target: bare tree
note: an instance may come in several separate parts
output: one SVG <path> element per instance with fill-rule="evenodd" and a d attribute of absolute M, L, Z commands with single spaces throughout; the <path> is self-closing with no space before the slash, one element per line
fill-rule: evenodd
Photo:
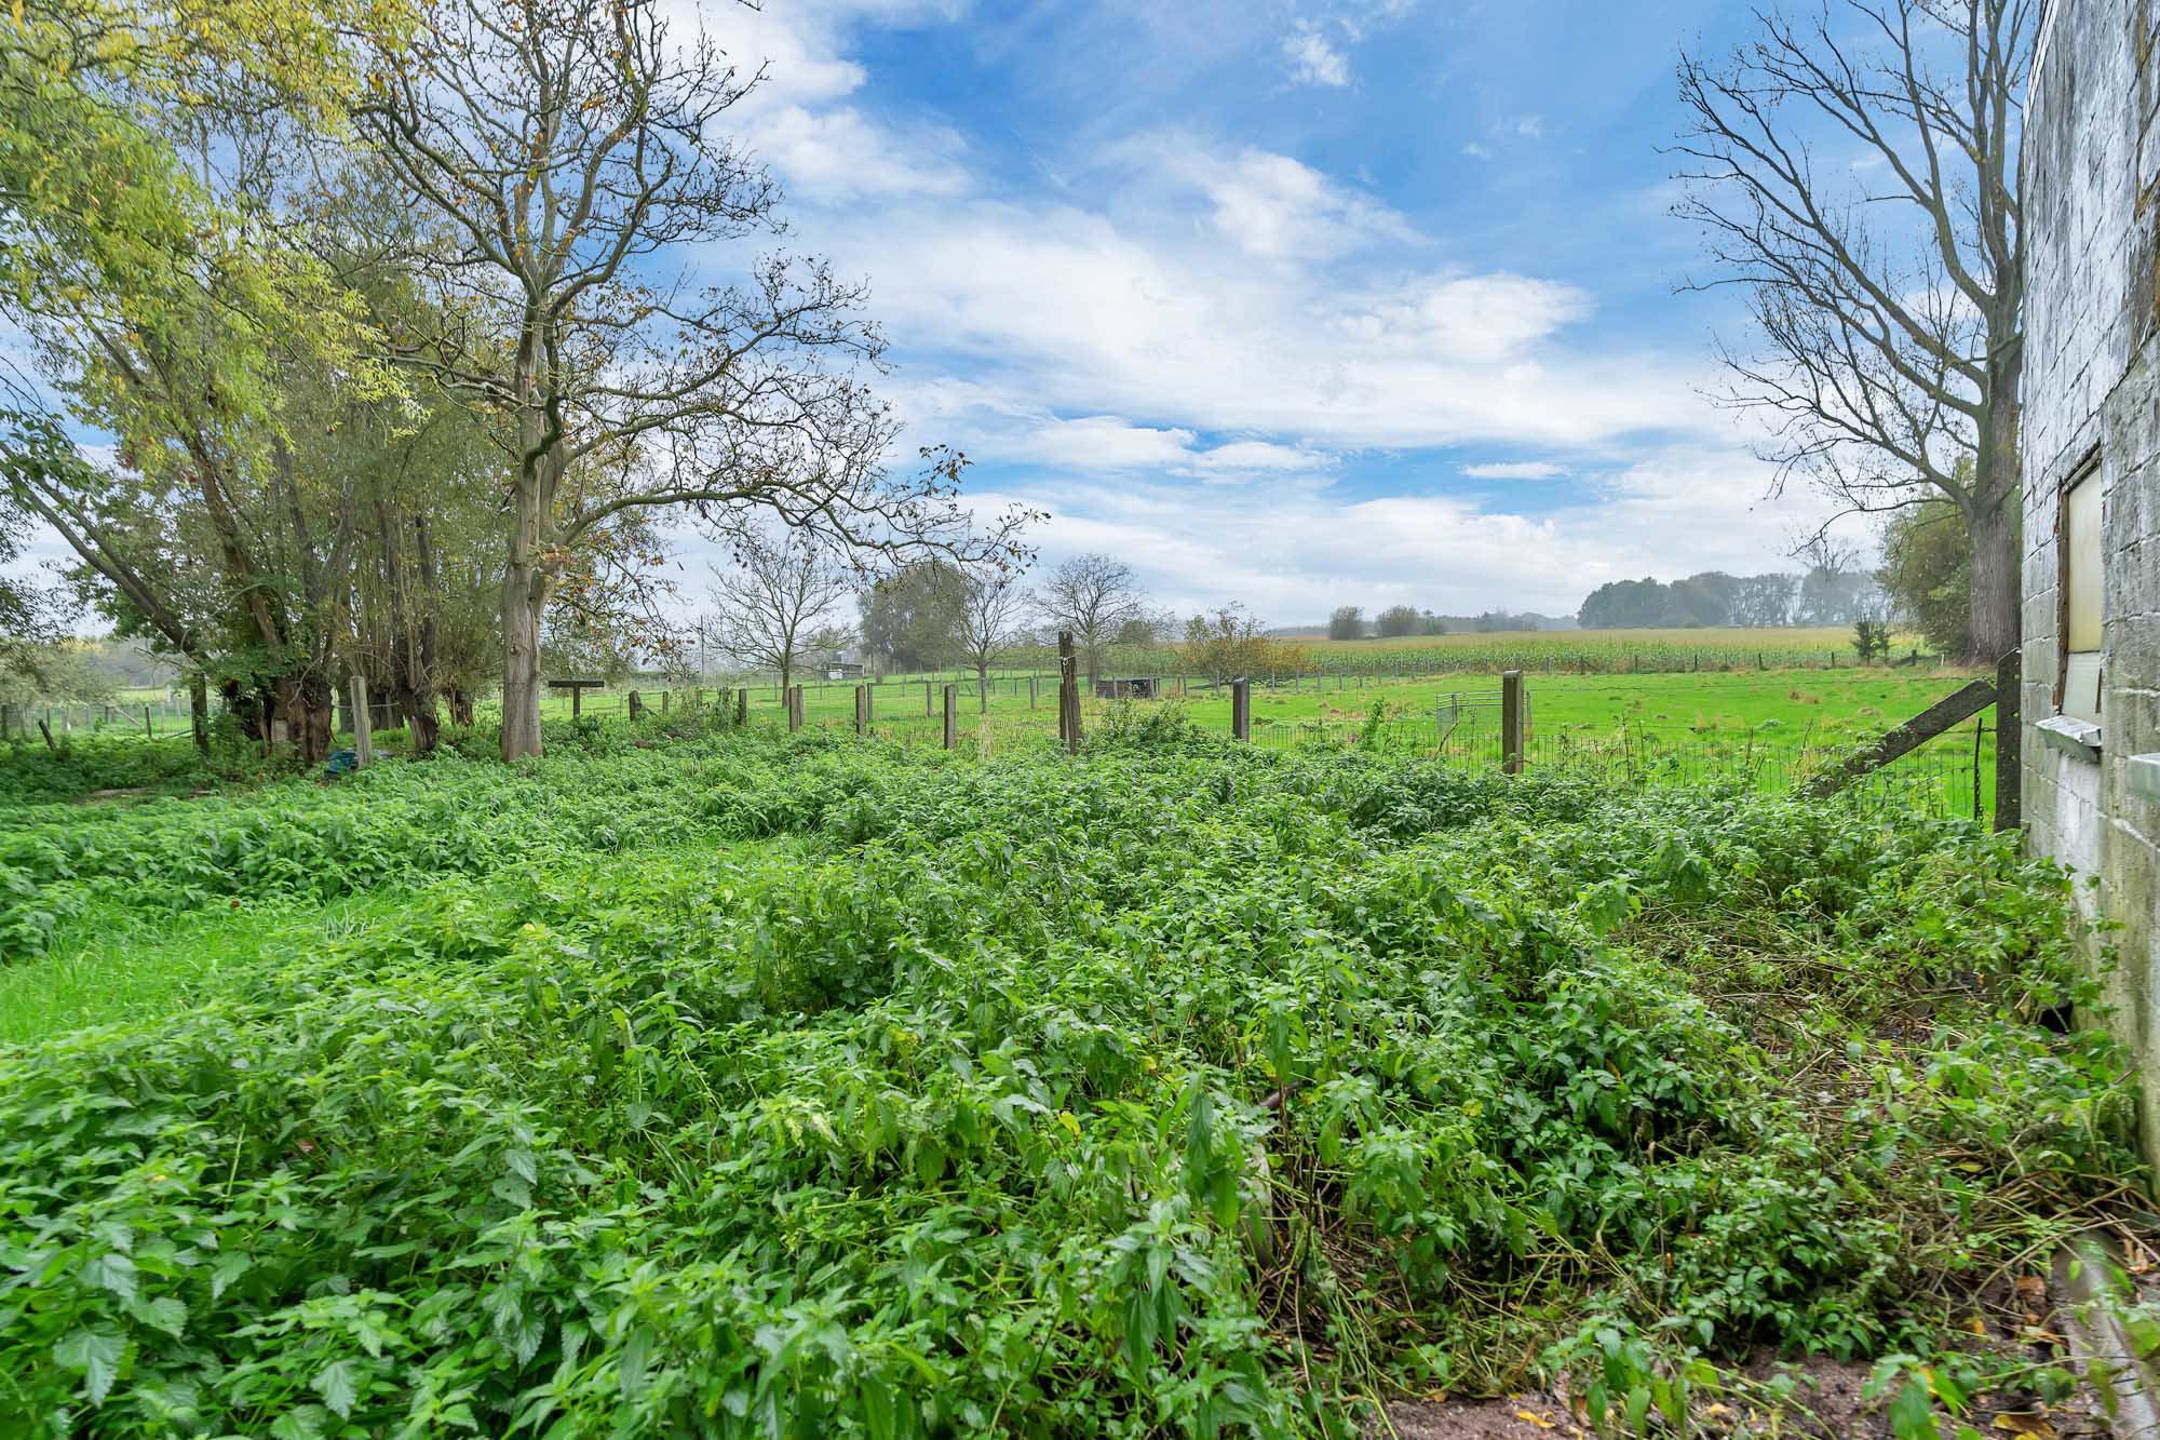
<path fill-rule="evenodd" d="M 797 531 L 774 535 L 752 529 L 737 537 L 734 567 L 728 571 L 714 567 L 714 583 L 709 593 L 715 610 L 700 630 L 711 635 L 720 648 L 745 667 L 776 673 L 783 693 L 791 683 L 796 664 L 805 653 L 829 645 L 835 636 L 825 621 L 852 593 L 852 572 L 834 561 L 816 538 Z"/>
<path fill-rule="evenodd" d="M 407 361 L 430 370 L 490 419 L 509 464 L 502 598 L 505 758 L 538 752 L 541 623 L 580 544 L 622 512 L 674 506 L 724 530 L 764 514 L 846 548 L 961 542 L 965 518 L 953 499 L 961 461 L 937 452 L 922 475 L 896 479 L 881 464 L 894 427 L 856 378 L 881 353 L 878 335 L 860 316 L 861 291 L 819 263 L 764 257 L 735 284 L 706 288 L 670 271 L 671 256 L 722 266 L 725 245 L 777 229 L 777 189 L 767 173 L 723 132 L 730 112 L 760 80 L 724 63 L 703 36 L 670 36 L 660 6 L 609 0 L 431 0 L 409 44 L 378 62 L 358 123 L 436 232 L 413 258 L 437 290 L 448 325 L 394 337 Z"/>
<path fill-rule="evenodd" d="M 1847 513 L 1898 510 L 1934 493 L 1949 498 L 1969 520 L 1974 659 L 1992 659 L 2017 643 L 2019 627 L 2019 384 L 2022 362 L 2022 250 L 2017 157 L 2038 0 L 1827 0 L 1804 21 L 1758 10 L 1759 36 L 1718 69 L 1684 56 L 1678 73 L 1690 124 L 1678 147 L 1690 193 L 1677 211 L 1706 228 L 1712 260 L 1749 293 L 1761 354 L 1722 353 L 1735 381 L 1727 399 L 1772 413 L 1779 480 L 1801 471 L 1840 500 Z"/>
<path fill-rule="evenodd" d="M 1090 692 L 1099 678 L 1103 652 L 1128 621 L 1149 618 L 1145 595 L 1128 565 L 1101 553 L 1087 553 L 1069 559 L 1052 572 L 1034 598 L 1035 607 L 1050 628 L 1071 631 L 1083 657 Z"/>
<path fill-rule="evenodd" d="M 954 635 L 959 654 L 977 674 L 979 710 L 987 711 L 987 676 L 996 659 L 1020 640 L 1021 620 L 1029 604 L 1016 574 L 1002 570 L 964 572 Z"/>

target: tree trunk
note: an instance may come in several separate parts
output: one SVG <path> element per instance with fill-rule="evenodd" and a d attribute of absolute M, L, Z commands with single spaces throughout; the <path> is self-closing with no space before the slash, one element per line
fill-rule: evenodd
<path fill-rule="evenodd" d="M 2017 493 L 2014 488 L 2009 495 L 1984 508 L 1977 505 L 1970 518 L 1969 602 L 1970 606 L 1970 664 L 1990 664 L 2019 645 L 2021 624 L 2020 523 Z"/>
<path fill-rule="evenodd" d="M 2020 448 L 2022 344 L 2013 319 L 1995 327 L 1997 332 L 2016 336 L 1997 349 L 1998 358 L 1989 366 L 1987 406 L 1980 419 L 1975 447 L 1972 501 L 1969 511 L 1971 640 L 1969 662 L 1990 665 L 2021 643 L 2021 567 L 2022 493 L 2020 477 Z"/>
<path fill-rule="evenodd" d="M 334 713 L 333 690 L 326 676 L 312 673 L 301 680 L 295 690 L 299 708 L 294 725 L 305 759 L 312 763 L 326 760 L 334 747 Z"/>
<path fill-rule="evenodd" d="M 503 641 L 503 708 L 500 751 L 506 762 L 543 753 L 540 719 L 541 688 L 539 638 L 541 580 L 535 564 L 513 562 L 506 570 L 502 593 L 501 614 Z"/>
<path fill-rule="evenodd" d="M 425 513 L 414 515 L 416 575 L 420 594 L 410 647 L 408 719 L 415 755 L 431 754 L 439 738 L 436 683 L 437 587 L 431 534 Z"/>
<path fill-rule="evenodd" d="M 979 713 L 987 713 L 987 665 L 977 665 Z"/>
<path fill-rule="evenodd" d="M 474 705 L 470 693 L 459 687 L 452 687 L 446 692 L 446 696 L 452 723 L 462 728 L 470 728 L 474 723 Z"/>

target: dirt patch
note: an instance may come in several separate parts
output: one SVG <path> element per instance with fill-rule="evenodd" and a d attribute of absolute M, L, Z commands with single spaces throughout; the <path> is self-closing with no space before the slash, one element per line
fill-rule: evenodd
<path fill-rule="evenodd" d="M 1565 1407 L 1548 1398 L 1518 1397 L 1505 1399 L 1432 1402 L 1399 1402 L 1388 1406 L 1385 1420 L 1369 1430 L 1373 1440 L 1525 1440 L 1529 1437 L 1582 1437 L 1591 1433 L 1573 1420 Z"/>

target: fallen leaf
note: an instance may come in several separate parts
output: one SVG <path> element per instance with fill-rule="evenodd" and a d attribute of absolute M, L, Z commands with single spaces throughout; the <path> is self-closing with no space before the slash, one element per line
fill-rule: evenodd
<path fill-rule="evenodd" d="M 1535 1413 L 1527 1409 L 1518 1409 L 1515 1413 L 1516 1418 L 1523 1420 L 1545 1430 L 1551 1430 L 1557 1428 L 1556 1422 Z"/>
<path fill-rule="evenodd" d="M 2056 1440 L 2058 1433 L 2049 1421 L 2039 1413 L 2001 1413 L 1992 1420 L 1992 1428 L 2036 1440 Z"/>

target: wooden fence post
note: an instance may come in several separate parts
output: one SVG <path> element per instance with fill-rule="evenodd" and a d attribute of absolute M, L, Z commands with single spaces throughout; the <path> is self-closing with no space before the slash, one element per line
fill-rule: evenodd
<path fill-rule="evenodd" d="M 943 712 L 942 737 L 944 750 L 954 750 L 956 743 L 956 685 L 948 683 L 942 688 Z"/>
<path fill-rule="evenodd" d="M 735 691 L 735 723 L 738 728 L 747 723 L 747 705 L 748 685 Z"/>
<path fill-rule="evenodd" d="M 368 687 L 364 676 L 355 673 L 350 680 L 352 703 L 356 766 L 364 767 L 372 763 L 371 715 L 368 706 Z"/>
<path fill-rule="evenodd" d="M 634 721 L 642 716 L 644 708 L 640 692 L 633 690 L 627 693 L 627 710 L 629 718 Z"/>
<path fill-rule="evenodd" d="M 1037 710 L 1038 678 L 1031 673 L 1027 678 L 1028 687 L 1029 707 L 1030 711 Z"/>
<path fill-rule="evenodd" d="M 923 683 L 925 707 L 925 717 L 930 718 L 934 715 L 933 682 L 927 679 Z"/>
<path fill-rule="evenodd" d="M 1231 681 L 1232 730 L 1234 741 L 1249 741 L 1251 737 L 1250 690 L 1251 681 L 1247 678 L 1238 678 Z"/>
<path fill-rule="evenodd" d="M 2021 711 L 2022 659 L 2021 650 L 2013 648 L 1998 663 L 1996 685 L 1997 734 L 1996 739 L 1996 786 L 1994 827 L 1997 832 L 2021 828 L 2022 821 L 2022 724 Z"/>
<path fill-rule="evenodd" d="M 1077 659 L 1072 633 L 1068 630 L 1059 632 L 1059 694 L 1060 738 L 1070 752 L 1077 752 L 1080 739 L 1080 706 L 1079 701 Z"/>
<path fill-rule="evenodd" d="M 1502 757 L 1504 774 L 1520 775 L 1524 764 L 1523 742 L 1524 696 L 1523 671 L 1510 669 L 1502 674 Z"/>
<path fill-rule="evenodd" d="M 798 731 L 803 724 L 802 703 L 802 687 L 798 685 L 785 688 L 785 699 L 787 727 L 790 732 Z"/>

